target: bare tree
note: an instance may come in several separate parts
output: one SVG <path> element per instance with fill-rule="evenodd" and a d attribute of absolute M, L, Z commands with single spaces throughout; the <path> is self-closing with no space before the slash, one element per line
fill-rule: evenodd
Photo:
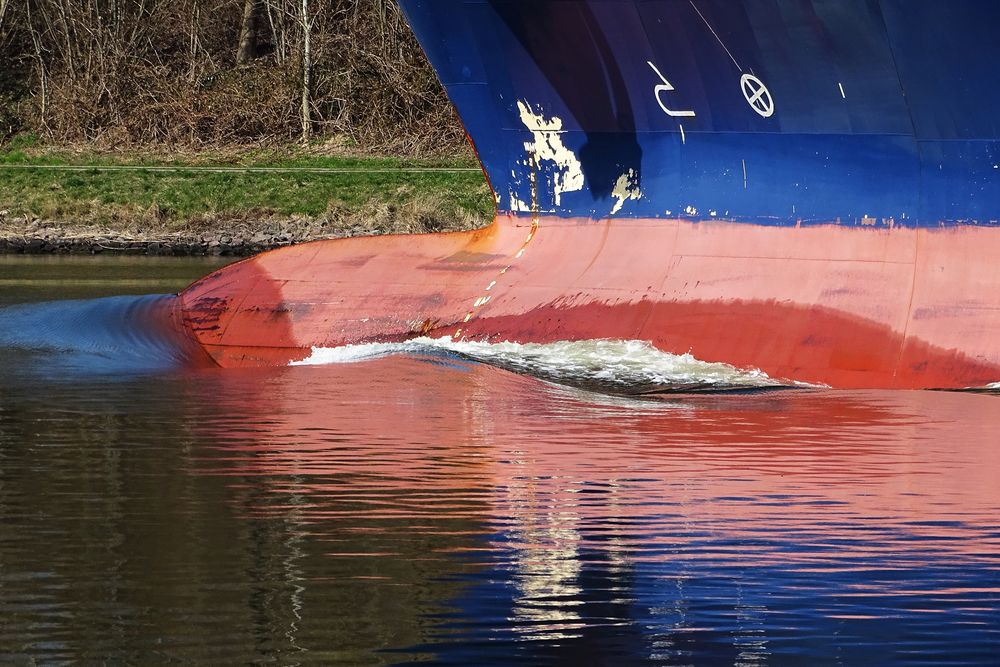
<path fill-rule="evenodd" d="M 34 60 L 37 71 L 39 89 L 38 93 L 39 103 L 39 120 L 43 129 L 48 130 L 47 118 L 48 102 L 48 81 L 47 70 L 43 53 L 42 38 L 40 32 L 36 29 L 31 12 L 31 2 L 26 3 L 27 18 L 33 49 Z"/>
<path fill-rule="evenodd" d="M 285 8 L 286 0 L 264 0 L 264 6 L 273 41 L 273 46 L 276 59 L 279 63 L 284 63 L 288 59 L 291 48 L 287 25 L 288 12 Z"/>
<path fill-rule="evenodd" d="M 301 140 L 304 144 L 309 140 L 311 133 L 311 113 L 310 92 L 312 63 L 311 58 L 311 40 L 312 22 L 309 16 L 309 7 L 308 0 L 302 0 L 301 9 L 301 15 L 303 38 L 303 66 L 301 112 L 302 134 Z"/>
<path fill-rule="evenodd" d="M 8 0 L 0 0 L 0 27 L 2 27 L 4 19 L 8 5 Z"/>

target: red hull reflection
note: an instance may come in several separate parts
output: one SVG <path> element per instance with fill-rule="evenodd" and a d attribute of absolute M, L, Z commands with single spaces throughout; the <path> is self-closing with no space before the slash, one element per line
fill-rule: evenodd
<path fill-rule="evenodd" d="M 696 557 L 742 557 L 742 553 L 699 552 L 704 530 L 735 540 L 780 534 L 793 538 L 797 548 L 753 552 L 753 559 L 832 563 L 851 553 L 898 555 L 918 545 L 972 558 L 998 546 L 995 536 L 984 542 L 972 536 L 993 526 L 1000 503 L 1000 450 L 995 445 L 1000 412 L 995 396 L 949 393 L 784 391 L 742 396 L 709 396 L 648 400 L 614 399 L 552 386 L 484 366 L 395 357 L 354 364 L 288 369 L 266 375 L 228 371 L 223 402 L 235 422 L 268 420 L 268 431 L 243 433 L 212 460 L 216 473 L 274 477 L 274 492 L 299 496 L 297 516 L 304 521 L 395 519 L 415 522 L 442 515 L 480 520 L 486 532 L 529 535 L 532 542 L 569 534 L 586 541 L 587 526 L 601 526 L 600 541 L 616 535 L 616 546 L 634 558 L 661 558 L 663 541 Z M 835 551 L 807 547 L 837 544 Z"/>

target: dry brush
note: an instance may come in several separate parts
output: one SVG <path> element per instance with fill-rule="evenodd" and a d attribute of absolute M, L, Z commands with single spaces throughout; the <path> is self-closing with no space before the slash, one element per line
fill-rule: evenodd
<path fill-rule="evenodd" d="M 227 145 L 292 142 L 313 136 L 323 139 L 335 138 L 364 147 L 405 152 L 453 149 L 461 145 L 462 132 L 441 89 L 394 0 L 13 0 L 0 0 L 0 138 L 29 129 L 53 142 L 93 142 L 110 146 L 162 144 Z"/>

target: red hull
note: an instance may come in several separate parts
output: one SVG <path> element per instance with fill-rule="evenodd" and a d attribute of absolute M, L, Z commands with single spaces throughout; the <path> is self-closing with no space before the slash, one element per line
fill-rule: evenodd
<path fill-rule="evenodd" d="M 850 228 L 834 224 L 793 228 L 706 221 L 616 219 L 602 222 L 543 218 L 535 227 L 525 218 L 501 217 L 489 228 L 473 232 L 436 235 L 375 237 L 319 242 L 266 253 L 224 269 L 196 283 L 181 295 L 184 323 L 221 366 L 275 365 L 306 358 L 313 348 L 365 342 L 402 340 L 421 335 L 529 342 L 606 338 L 648 340 L 663 351 L 763 370 L 776 379 L 858 388 L 977 388 L 1000 380 L 1000 263 L 1000 230 L 986 227 L 896 228 Z"/>

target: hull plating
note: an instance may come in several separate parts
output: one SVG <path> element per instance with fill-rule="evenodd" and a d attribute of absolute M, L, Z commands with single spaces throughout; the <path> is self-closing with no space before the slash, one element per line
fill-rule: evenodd
<path fill-rule="evenodd" d="M 1000 347 L 994 334 L 1000 327 L 995 287 L 1000 281 L 1000 267 L 988 258 L 1000 256 L 1000 237 L 994 230 L 970 227 L 852 231 L 833 225 L 791 229 L 713 222 L 663 221 L 595 222 L 542 219 L 536 227 L 505 217 L 488 229 L 470 233 L 321 242 L 268 253 L 213 274 L 181 295 L 187 324 L 218 363 L 224 366 L 282 364 L 306 358 L 313 348 L 374 341 L 396 341 L 424 335 L 532 342 L 601 338 L 650 340 L 663 351 L 763 370 L 775 378 L 845 387 L 976 387 L 1000 380 Z M 572 241 L 574 253 L 561 251 Z"/>
<path fill-rule="evenodd" d="M 313 347 L 436 336 L 528 342 L 606 338 L 648 340 L 664 351 L 765 371 L 774 378 L 844 387 L 976 387 L 1000 381 L 1000 129 L 995 110 L 1000 107 L 1000 44 L 994 36 L 1000 8 L 978 0 L 577 0 L 400 0 L 405 12 L 466 127 L 497 199 L 498 220 L 488 229 L 464 234 L 323 242 L 269 253 L 223 270 L 192 286 L 182 297 L 184 322 L 221 365 L 281 364 L 307 357 Z"/>

